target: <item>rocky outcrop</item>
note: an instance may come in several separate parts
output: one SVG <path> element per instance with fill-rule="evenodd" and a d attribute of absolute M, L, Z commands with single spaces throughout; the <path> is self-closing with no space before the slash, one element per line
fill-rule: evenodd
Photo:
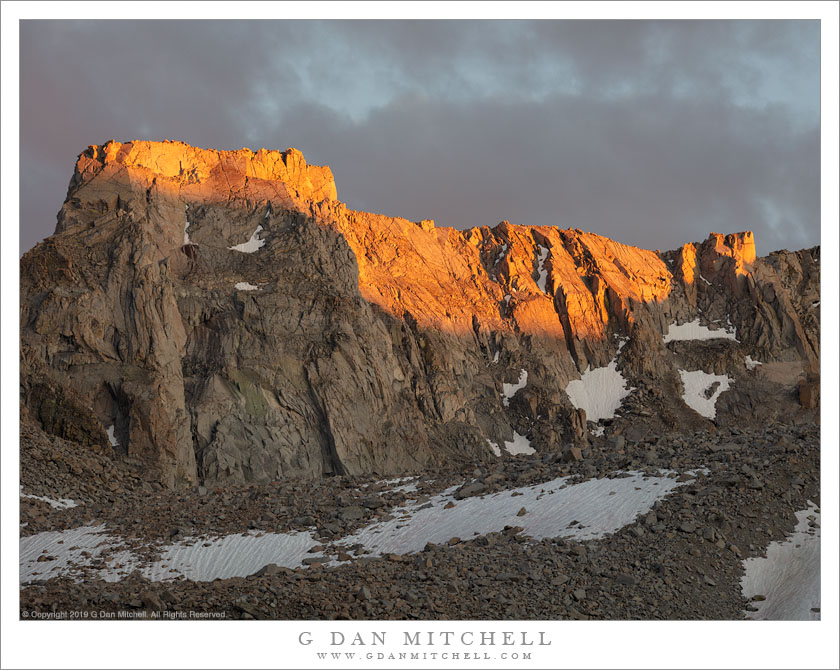
<path fill-rule="evenodd" d="M 69 439 L 81 430 L 95 441 L 112 434 L 113 452 L 168 486 L 274 480 L 281 477 L 417 470 L 445 462 L 496 459 L 488 441 L 506 457 L 505 442 L 549 451 L 596 439 L 600 431 L 635 439 L 654 431 L 814 414 L 817 403 L 813 392 L 800 404 L 800 379 L 819 384 L 819 248 L 756 258 L 752 233 L 718 235 L 664 254 L 635 248 L 580 230 L 502 224 L 463 231 L 347 209 L 338 199 L 330 168 L 308 166 L 299 152 L 201 150 L 176 142 L 110 142 L 81 153 L 54 233 L 21 260 L 21 326 L 23 397 L 33 418 L 44 417 L 43 393 L 27 389 L 59 388 L 85 411 L 63 412 L 61 421 L 41 418 L 41 427 Z M 600 418 L 565 391 L 589 371 L 628 388 L 615 415 Z M 728 388 L 717 396 L 713 422 L 682 399 L 688 390 L 679 370 L 727 376 Z M 692 323 L 721 337 L 687 340 L 667 336 L 672 328 Z M 89 429 L 91 415 L 99 420 L 99 429 Z"/>

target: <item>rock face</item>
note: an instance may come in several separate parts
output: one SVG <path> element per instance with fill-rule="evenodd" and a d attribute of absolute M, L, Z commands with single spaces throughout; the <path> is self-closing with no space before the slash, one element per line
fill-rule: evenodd
<path fill-rule="evenodd" d="M 653 431 L 812 416 L 818 411 L 819 365 L 819 248 L 756 258 L 752 233 L 713 234 L 704 242 L 661 253 L 634 248 L 584 231 L 502 224 L 463 231 L 347 209 L 338 199 L 330 168 L 309 166 L 299 152 L 202 150 L 177 142 L 110 142 L 81 153 L 54 234 L 21 259 L 22 397 L 31 421 L 65 439 L 101 442 L 166 486 L 270 481 L 285 476 L 403 472 L 451 461 L 488 460 L 508 442 L 548 452 L 592 440 L 601 432 L 637 440 Z M 726 390 L 698 389 L 714 399 L 714 419 L 691 408 L 679 370 L 727 376 Z M 619 409 L 595 425 L 596 408 L 611 387 L 626 385 Z M 573 403 L 565 389 L 582 378 L 590 401 Z"/>

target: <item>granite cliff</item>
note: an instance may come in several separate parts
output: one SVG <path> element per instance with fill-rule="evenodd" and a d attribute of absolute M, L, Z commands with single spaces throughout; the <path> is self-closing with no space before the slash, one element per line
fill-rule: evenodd
<path fill-rule="evenodd" d="M 752 233 L 716 234 L 669 252 L 647 251 L 579 230 L 509 224 L 461 230 L 352 210 L 339 201 L 331 169 L 308 165 L 299 151 L 205 151 L 177 142 L 132 142 L 91 146 L 79 156 L 54 233 L 21 259 L 21 386 L 23 420 L 55 436 L 103 448 L 166 487 L 270 481 L 287 476 L 406 472 L 451 462 L 486 461 L 532 450 L 575 458 L 578 447 L 599 439 L 615 446 L 671 431 L 775 421 L 819 420 L 819 247 L 757 258 Z"/>

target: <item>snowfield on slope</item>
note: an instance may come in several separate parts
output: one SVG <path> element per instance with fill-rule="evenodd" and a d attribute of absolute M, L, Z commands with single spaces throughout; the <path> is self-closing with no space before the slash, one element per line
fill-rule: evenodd
<path fill-rule="evenodd" d="M 819 521 L 820 516 L 816 506 L 809 501 L 809 508 L 795 513 L 798 522 L 792 534 L 783 542 L 773 542 L 767 548 L 767 558 L 756 557 L 745 559 L 744 564 L 745 573 L 741 581 L 743 595 L 749 599 L 757 595 L 765 596 L 765 600 L 752 602 L 758 611 L 747 613 L 750 618 L 761 620 L 820 620 L 820 613 L 812 610 L 820 608 L 820 551 L 821 547 Z M 809 527 L 809 515 L 818 523 L 814 530 Z"/>
<path fill-rule="evenodd" d="M 708 327 L 700 325 L 700 319 L 698 318 L 693 321 L 680 325 L 674 323 L 669 326 L 668 332 L 664 337 L 664 342 L 698 340 L 729 339 L 738 342 L 735 332 L 731 332 L 723 328 L 716 330 L 710 330 Z"/>
<path fill-rule="evenodd" d="M 726 375 L 714 375 L 701 370 L 695 371 L 687 371 L 680 369 L 679 373 L 684 387 L 682 398 L 687 405 L 706 418 L 714 419 L 716 415 L 716 401 L 722 393 L 730 388 L 731 379 Z M 716 383 L 717 385 L 713 392 L 710 392 Z"/>
<path fill-rule="evenodd" d="M 614 418 L 624 398 L 632 392 L 632 387 L 628 388 L 626 381 L 617 368 L 617 363 L 614 358 L 608 366 L 594 369 L 587 368 L 579 380 L 571 380 L 565 390 L 570 401 L 575 408 L 584 410 L 588 421 L 596 422 L 600 420 Z"/>
<path fill-rule="evenodd" d="M 632 522 L 679 485 L 674 478 L 646 476 L 640 473 L 627 473 L 625 477 L 594 479 L 572 485 L 566 477 L 539 484 L 461 500 L 454 500 L 456 485 L 430 498 L 431 505 L 414 502 L 393 510 L 394 518 L 389 521 L 375 522 L 335 542 L 344 546 L 360 542 L 373 553 L 408 553 L 422 550 L 427 542 L 440 543 L 457 536 L 465 540 L 480 534 L 503 530 L 506 525 L 523 526 L 525 535 L 537 539 L 560 536 L 584 540 L 602 537 Z M 138 556 L 121 545 L 121 539 L 100 525 L 41 533 L 20 539 L 20 582 L 68 575 L 80 579 L 85 577 L 82 567 L 106 581 L 118 581 L 136 569 L 153 582 L 182 577 L 197 581 L 250 575 L 269 563 L 292 568 L 299 567 L 304 559 L 322 556 L 308 551 L 321 541 L 313 537 L 311 528 L 282 533 L 261 533 L 255 530 L 208 540 L 190 538 L 162 547 L 160 560 L 142 565 Z M 45 552 L 52 560 L 42 562 L 36 560 Z M 89 566 L 103 559 L 105 565 L 94 569 Z M 517 515 L 523 506 L 528 511 L 522 516 Z M 82 557 L 82 551 L 90 552 L 90 557 Z M 449 502 L 455 506 L 444 509 Z"/>
<path fill-rule="evenodd" d="M 503 405 L 508 408 L 510 401 L 516 393 L 527 385 L 528 374 L 526 370 L 522 369 L 517 383 L 515 384 L 503 383 Z"/>
<path fill-rule="evenodd" d="M 664 477 L 647 477 L 640 473 L 627 473 L 631 476 L 614 479 L 593 479 L 574 485 L 568 483 L 569 478 L 563 477 L 544 483 L 456 501 L 453 496 L 458 487 L 454 486 L 433 497 L 426 505 L 416 503 L 394 511 L 395 519 L 372 524 L 337 542 L 342 545 L 362 544 L 374 554 L 396 553 L 401 554 L 421 551 L 427 543 L 444 543 L 455 537 L 467 540 L 479 535 L 503 530 L 505 526 L 522 526 L 523 534 L 536 539 L 559 536 L 579 540 L 595 539 L 617 531 L 651 508 L 653 504 L 679 485 L 675 479 Z M 523 516 L 517 516 L 523 507 L 527 510 Z M 455 507 L 444 508 L 451 502 Z"/>
<path fill-rule="evenodd" d="M 100 557 L 105 550 L 117 551 L 111 556 L 113 565 L 96 571 L 96 575 L 105 581 L 112 582 L 117 581 L 131 572 L 116 567 L 117 562 L 132 567 L 136 559 L 130 551 L 119 551 L 119 540 L 107 532 L 104 525 L 95 526 L 91 525 L 63 531 L 49 531 L 21 538 L 19 544 L 19 573 L 21 583 L 75 574 L 79 566 L 89 565 Z M 38 558 L 44 555 L 53 558 L 39 563 Z M 82 556 L 82 552 L 87 552 L 89 557 Z"/>
<path fill-rule="evenodd" d="M 539 250 L 538 263 L 538 275 L 537 284 L 539 289 L 544 293 L 546 292 L 547 270 L 545 270 L 544 265 L 549 253 L 549 249 L 541 245 L 538 245 Z"/>
<path fill-rule="evenodd" d="M 509 454 L 514 455 L 522 454 L 529 455 L 535 453 L 535 449 L 530 446 L 530 442 L 526 437 L 521 435 L 514 431 L 513 441 L 505 441 L 504 444 L 506 450 Z"/>
<path fill-rule="evenodd" d="M 304 558 L 321 556 L 323 553 L 307 553 L 316 543 L 310 532 L 267 533 L 257 537 L 258 531 L 249 531 L 246 535 L 234 534 L 212 540 L 187 539 L 165 548 L 160 560 L 142 570 L 142 574 L 152 581 L 160 581 L 181 575 L 193 581 L 211 581 L 218 578 L 243 577 L 250 575 L 271 562 L 282 567 L 295 568 L 301 565 Z"/>
<path fill-rule="evenodd" d="M 248 241 L 234 246 L 229 247 L 229 249 L 245 253 L 253 253 L 255 252 L 265 245 L 265 240 L 260 238 L 260 234 L 263 229 L 262 225 L 258 225 L 256 229 Z"/>

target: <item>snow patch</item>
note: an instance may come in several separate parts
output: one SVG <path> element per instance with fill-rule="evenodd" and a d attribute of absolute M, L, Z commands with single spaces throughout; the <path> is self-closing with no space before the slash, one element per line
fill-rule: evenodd
<path fill-rule="evenodd" d="M 319 556 L 323 553 L 307 553 L 316 543 L 309 532 L 267 533 L 257 537 L 256 530 L 244 534 L 237 534 L 207 541 L 190 538 L 172 545 L 165 549 L 160 560 L 142 570 L 143 575 L 152 581 L 160 581 L 181 576 L 194 581 L 209 581 L 234 577 L 246 577 L 270 563 L 289 568 L 299 567 L 304 558 Z"/>
<path fill-rule="evenodd" d="M 186 245 L 192 244 L 189 236 L 188 229 L 190 225 L 187 215 L 185 214 L 184 238 L 183 244 Z M 189 210 L 189 204 L 185 204 L 185 212 Z"/>
<path fill-rule="evenodd" d="M 259 234 L 263 229 L 262 225 L 258 225 L 251 237 L 248 241 L 234 246 L 229 247 L 229 249 L 238 251 L 244 253 L 253 253 L 265 245 L 265 240 L 259 238 Z"/>
<path fill-rule="evenodd" d="M 507 243 L 504 243 L 498 255 L 494 264 L 494 265 L 498 265 L 504 258 L 508 250 L 508 246 Z"/>
<path fill-rule="evenodd" d="M 614 418 L 623 400 L 635 388 L 626 386 L 626 381 L 617 368 L 617 362 L 615 357 L 608 366 L 594 369 L 587 368 L 579 380 L 570 381 L 565 391 L 574 407 L 585 411 L 587 420 L 596 422 L 600 420 Z"/>
<path fill-rule="evenodd" d="M 606 428 L 602 425 L 596 425 L 590 432 L 592 435 L 598 437 L 603 436 L 605 429 Z"/>
<path fill-rule="evenodd" d="M 234 287 L 236 290 L 245 291 L 249 291 L 258 290 L 259 287 L 251 284 L 247 282 L 237 282 Z"/>
<path fill-rule="evenodd" d="M 119 445 L 118 441 L 115 435 L 115 427 L 116 426 L 112 425 L 107 428 L 107 433 L 110 445 L 115 447 Z"/>
<path fill-rule="evenodd" d="M 756 367 L 763 364 L 757 360 L 753 360 L 748 354 L 745 358 L 745 365 L 748 370 L 752 370 Z"/>
<path fill-rule="evenodd" d="M 537 280 L 537 285 L 542 292 L 546 292 L 547 270 L 544 269 L 544 263 L 548 256 L 549 249 L 540 245 L 538 245 L 539 250 L 538 267 L 539 276 Z"/>
<path fill-rule="evenodd" d="M 416 477 L 410 476 L 406 476 L 387 480 L 381 480 L 376 484 L 388 486 L 392 492 L 402 492 L 409 493 L 417 491 L 417 482 Z M 366 485 L 365 488 L 370 488 L 371 485 Z"/>
<path fill-rule="evenodd" d="M 19 538 L 19 577 L 21 583 L 67 575 L 73 575 L 83 566 L 98 558 L 107 549 L 117 549 L 119 545 L 116 539 L 106 533 L 104 525 L 86 526 L 64 531 L 49 531 L 26 537 Z M 135 565 L 135 557 L 128 551 L 119 551 L 108 558 L 112 566 L 103 568 L 96 573 L 103 580 L 109 582 L 119 581 L 123 576 L 128 574 Z M 43 555 L 54 556 L 53 560 L 38 562 L 38 558 Z M 116 567 L 117 562 L 129 567 L 124 573 Z M 90 558 L 83 557 L 81 552 L 89 552 Z"/>
<path fill-rule="evenodd" d="M 730 388 L 731 379 L 726 375 L 716 375 L 707 373 L 701 370 L 695 371 L 687 371 L 680 369 L 679 373 L 684 387 L 682 398 L 687 405 L 706 418 L 714 419 L 716 415 L 715 405 L 718 398 L 722 393 Z M 706 395 L 715 383 L 718 384 L 713 393 Z"/>
<path fill-rule="evenodd" d="M 525 535 L 538 539 L 557 536 L 586 540 L 605 536 L 632 522 L 678 485 L 675 478 L 649 476 L 632 471 L 626 477 L 614 479 L 592 479 L 572 486 L 567 476 L 540 484 L 454 501 L 456 485 L 432 497 L 427 505 L 416 502 L 394 510 L 394 518 L 388 521 L 375 522 L 336 543 L 347 546 L 360 542 L 375 554 L 421 551 L 427 542 L 442 543 L 455 536 L 468 539 L 477 535 L 502 530 L 506 525 L 523 527 Z M 87 568 L 107 582 L 118 581 L 136 569 L 150 581 L 183 578 L 199 581 L 248 576 L 270 563 L 291 568 L 299 567 L 305 558 L 324 555 L 308 552 L 318 541 L 307 531 L 262 534 L 255 530 L 211 540 L 188 538 L 162 548 L 160 559 L 150 564 L 142 564 L 137 555 L 123 547 L 119 538 L 108 534 L 101 524 L 62 531 L 49 531 L 20 539 L 20 581 L 25 582 L 65 575 L 87 580 L 92 574 L 79 569 L 101 560 L 105 565 L 99 569 Z M 38 563 L 37 558 L 45 553 L 54 558 Z M 522 517 L 516 515 L 523 506 L 528 512 Z"/>
<path fill-rule="evenodd" d="M 530 446 L 530 441 L 524 436 L 520 435 L 516 432 L 514 432 L 514 436 L 512 441 L 505 441 L 504 445 L 507 452 L 512 455 L 524 454 L 529 455 L 535 453 L 535 449 Z"/>
<path fill-rule="evenodd" d="M 526 386 L 528 374 L 526 370 L 521 369 L 519 380 L 516 384 L 503 383 L 503 405 L 508 408 L 510 400 L 518 391 Z"/>
<path fill-rule="evenodd" d="M 285 567 L 299 567 L 304 558 L 322 555 L 308 552 L 317 542 L 308 532 L 271 533 L 261 534 L 256 531 L 230 535 L 212 540 L 189 538 L 163 548 L 160 560 L 143 566 L 134 552 L 121 548 L 120 539 L 107 533 L 103 525 L 82 527 L 63 531 L 49 531 L 20 539 L 20 582 L 68 575 L 85 578 L 80 569 L 109 551 L 104 567 L 94 572 L 98 577 L 109 582 L 118 581 L 137 569 L 151 582 L 182 577 L 196 581 L 211 581 L 218 578 L 245 577 L 270 563 Z M 38 563 L 38 557 L 45 553 L 55 559 Z M 80 555 L 84 550 L 91 555 L 87 558 Z"/>
<path fill-rule="evenodd" d="M 400 554 L 421 551 L 427 542 L 444 543 L 454 537 L 469 539 L 475 536 L 502 530 L 506 525 L 523 527 L 523 534 L 538 540 L 547 537 L 562 537 L 586 540 L 603 537 L 634 521 L 637 516 L 646 512 L 679 484 L 675 480 L 664 477 L 647 477 L 641 473 L 631 473 L 628 477 L 613 479 L 591 479 L 580 484 L 568 485 L 568 476 L 540 484 L 455 501 L 453 495 L 458 487 L 454 486 L 431 498 L 428 505 L 418 503 L 401 508 L 395 518 L 388 521 L 373 523 L 336 543 L 350 546 L 360 542 L 375 555 L 390 553 Z M 523 516 L 516 516 L 523 506 L 528 512 Z M 445 509 L 450 501 L 455 507 Z M 578 522 L 570 527 L 572 521 Z"/>
<path fill-rule="evenodd" d="M 55 509 L 68 509 L 79 506 L 73 499 L 56 499 L 30 494 L 23 494 L 23 485 L 20 485 L 19 494 L 21 498 L 33 499 L 45 502 Z"/>
<path fill-rule="evenodd" d="M 697 340 L 728 339 L 738 342 L 735 332 L 730 332 L 726 329 L 710 330 L 708 327 L 700 325 L 699 317 L 697 320 L 680 325 L 674 323 L 669 326 L 668 332 L 664 337 L 664 342 L 678 341 Z M 727 318 L 727 323 L 731 328 L 731 324 Z"/>
<path fill-rule="evenodd" d="M 497 444 L 493 442 L 489 439 L 486 440 L 490 448 L 496 457 L 501 457 L 501 454 L 502 456 L 501 450 Z"/>
<path fill-rule="evenodd" d="M 492 360 L 492 364 L 493 362 L 494 364 L 498 363 L 499 359 L 500 352 L 498 351 L 496 351 Z"/>
<path fill-rule="evenodd" d="M 809 508 L 796 512 L 797 524 L 793 533 L 784 541 L 771 543 L 767 548 L 767 558 L 755 557 L 743 560 L 745 573 L 741 580 L 742 594 L 749 599 L 756 595 L 764 595 L 766 600 L 752 602 L 758 611 L 746 613 L 749 618 L 761 620 L 820 620 L 820 613 L 811 610 L 820 607 L 820 558 L 821 542 L 819 525 L 813 530 L 808 525 L 810 515 L 819 523 L 820 516 L 816 506 L 809 500 Z"/>

